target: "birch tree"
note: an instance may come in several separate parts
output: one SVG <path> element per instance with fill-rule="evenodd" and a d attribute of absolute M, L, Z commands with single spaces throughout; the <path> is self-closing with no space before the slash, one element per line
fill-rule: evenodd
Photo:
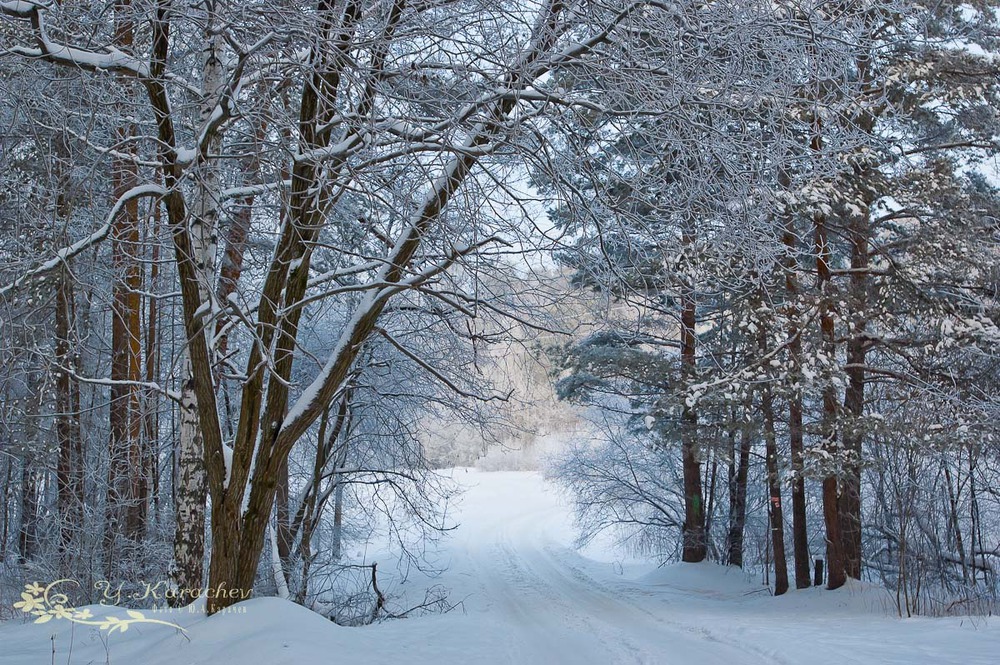
<path fill-rule="evenodd" d="M 1 6 L 18 39 L 8 53 L 90 72 L 93 81 L 109 75 L 133 82 L 145 92 L 144 123 L 153 128 L 157 154 L 141 158 L 156 167 L 156 177 L 119 194 L 113 213 L 139 198 L 152 198 L 161 204 L 174 246 L 191 377 L 181 396 L 186 425 L 181 450 L 197 448 L 192 409 L 196 414 L 206 471 L 212 529 L 209 586 L 236 590 L 231 598 L 210 598 L 209 613 L 223 608 L 252 587 L 281 470 L 294 446 L 344 390 L 347 377 L 390 300 L 433 283 L 441 273 L 503 239 L 484 226 L 465 227 L 447 212 L 456 201 L 483 191 L 488 181 L 472 174 L 477 164 L 499 149 L 509 150 L 511 133 L 548 103 L 533 88 L 551 69 L 582 57 L 643 6 L 627 2 L 590 16 L 572 3 L 547 2 L 530 11 L 489 10 L 475 3 L 319 2 L 301 22 L 279 7 L 253 21 L 234 6 L 210 5 L 208 12 L 182 13 L 178 4 L 163 0 L 131 18 L 143 27 L 143 40 L 96 49 L 76 43 L 68 26 L 77 7 L 7 2 Z M 298 92 L 297 119 L 286 128 L 295 146 L 291 157 L 267 157 L 271 164 L 288 158 L 287 181 L 265 181 L 259 191 L 279 193 L 282 210 L 273 252 L 260 277 L 259 296 L 250 303 L 214 301 L 214 256 L 215 164 L 232 146 L 224 136 L 243 123 L 260 90 L 255 80 Z M 361 226 L 381 242 L 380 254 L 354 262 L 342 255 L 326 275 L 311 272 L 322 230 L 351 188 L 362 187 L 378 198 L 378 178 L 395 168 L 423 195 L 401 198 L 399 213 Z M 290 385 L 301 318 L 309 302 L 355 293 L 335 347 L 302 387 Z M 240 383 L 238 416 L 229 457 L 216 393 L 216 341 L 211 323 L 223 316 L 232 317 L 248 341 Z M 198 494 L 195 455 L 184 452 L 181 498 L 193 508 L 180 511 L 179 533 L 196 533 Z M 29 271 L 25 279 L 41 274 L 106 237 L 103 228 Z M 179 44 L 192 40 L 204 54 L 201 82 L 186 81 Z M 439 293 L 441 303 L 472 314 L 476 298 L 463 290 Z M 195 579 L 196 545 L 185 536 L 177 539 L 188 579 Z M 508 61 L 483 67 L 486 47 Z M 248 195 L 246 188 L 228 194 L 224 186 L 218 195 L 222 201 Z M 200 107 L 199 120 L 188 126 L 182 113 Z M 498 19 L 503 30 L 486 32 L 483 27 Z M 431 27 L 448 17 L 444 34 Z M 449 51 L 459 56 L 457 65 L 443 58 Z M 483 40 L 483 47 L 472 47 L 469 36 Z"/>

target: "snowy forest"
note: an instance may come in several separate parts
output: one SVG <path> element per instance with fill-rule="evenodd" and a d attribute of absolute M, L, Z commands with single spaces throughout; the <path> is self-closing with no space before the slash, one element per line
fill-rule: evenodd
<path fill-rule="evenodd" d="M 987 0 L 0 0 L 0 662 L 303 662 L 398 660 L 421 638 L 454 650 L 427 653 L 425 662 L 824 662 L 806 645 L 763 627 L 753 642 L 736 627 L 764 616 L 846 649 L 860 662 L 888 662 L 881 642 L 904 662 L 996 662 L 1000 627 L 979 623 L 1000 609 L 1000 7 Z M 850 627 L 823 631 L 831 613 Z"/>

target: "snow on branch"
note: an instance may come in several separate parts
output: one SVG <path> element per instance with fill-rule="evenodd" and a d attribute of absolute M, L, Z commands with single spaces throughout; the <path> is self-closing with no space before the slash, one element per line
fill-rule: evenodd
<path fill-rule="evenodd" d="M 404 344 L 395 339 L 388 331 L 381 327 L 376 327 L 376 331 L 393 347 L 445 385 L 453 392 L 463 397 L 485 402 L 496 401 L 507 402 L 513 394 L 513 389 L 505 395 L 497 394 L 486 396 L 464 390 L 439 370 L 413 352 L 406 348 Z"/>
<path fill-rule="evenodd" d="M 358 305 L 345 327 L 339 341 L 320 372 L 289 409 L 280 427 L 275 448 L 288 447 L 303 434 L 338 390 L 365 339 L 371 334 L 390 296 L 400 288 L 407 288 L 405 271 L 419 248 L 424 236 L 439 217 L 478 161 L 482 153 L 494 143 L 498 124 L 509 116 L 517 102 L 511 95 L 501 94 L 491 106 L 487 114 L 488 119 L 476 124 L 461 147 L 454 154 L 431 185 L 422 202 L 386 257 L 386 263 L 374 281 L 400 284 L 400 286 L 368 293 Z M 529 44 L 521 56 L 514 62 L 500 87 L 506 93 L 515 88 L 526 88 L 562 59 L 547 60 L 559 38 L 568 27 L 561 19 L 563 4 L 552 1 L 541 10 Z M 347 153 L 352 147 L 345 142 L 331 146 L 335 154 Z M 298 154 L 295 161 L 317 158 L 316 154 Z M 585 52 L 588 47 L 570 49 L 573 54 Z"/>
<path fill-rule="evenodd" d="M 26 57 L 45 59 L 59 64 L 75 66 L 90 71 L 107 71 L 123 73 L 140 78 L 149 78 L 150 71 L 146 63 L 112 46 L 108 46 L 103 52 L 91 51 L 54 42 L 49 39 L 44 14 L 48 7 L 39 3 L 23 1 L 0 2 L 0 13 L 17 18 L 29 19 L 32 25 L 37 48 L 15 46 L 8 51 Z"/>
<path fill-rule="evenodd" d="M 156 185 L 141 185 L 126 191 L 116 202 L 107 216 L 104 223 L 97 231 L 73 244 L 58 251 L 53 258 L 26 272 L 12 282 L 0 288 L 0 297 L 5 296 L 12 291 L 22 286 L 28 281 L 57 269 L 60 265 L 107 238 L 113 226 L 115 219 L 125 204 L 134 199 L 145 197 L 162 197 L 167 193 L 163 187 Z"/>

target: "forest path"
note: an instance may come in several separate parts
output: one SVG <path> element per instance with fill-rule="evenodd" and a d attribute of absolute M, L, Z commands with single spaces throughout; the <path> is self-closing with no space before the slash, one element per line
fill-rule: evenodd
<path fill-rule="evenodd" d="M 681 592 L 666 606 L 623 579 L 616 579 L 613 564 L 595 565 L 579 556 L 572 547 L 571 515 L 565 501 L 552 486 L 524 474 L 477 474 L 462 503 L 462 521 L 453 546 L 449 578 L 464 577 L 471 587 L 467 606 L 481 608 L 506 632 L 510 663 L 706 663 L 776 663 L 773 654 L 756 654 L 752 648 L 717 637 L 703 627 L 693 627 L 680 620 L 690 596 Z"/>
<path fill-rule="evenodd" d="M 670 565 L 659 569 L 649 562 L 629 561 L 606 539 L 592 543 L 580 553 L 574 546 L 575 531 L 569 499 L 537 472 L 479 472 L 457 469 L 453 476 L 467 488 L 457 512 L 458 529 L 442 543 L 447 571 L 436 581 L 451 590 L 451 599 L 463 601 L 464 617 L 451 621 L 452 613 L 427 622 L 431 643 L 455 642 L 455 652 L 474 653 L 474 664 L 650 664 L 740 665 L 808 663 L 818 665 L 945 663 L 996 665 L 1000 646 L 1000 622 L 990 618 L 898 619 L 892 599 L 881 587 L 853 582 L 841 590 L 808 589 L 773 598 L 757 576 L 711 563 Z M 401 625 L 381 627 L 384 635 L 405 638 Z"/>
<path fill-rule="evenodd" d="M 273 598 L 256 598 L 236 606 L 239 610 L 206 618 L 197 607 L 172 610 L 156 617 L 182 625 L 186 633 L 160 625 L 140 625 L 113 635 L 63 620 L 34 624 L 24 617 L 0 624 L 0 665 L 39 665 L 43 663 L 144 665 L 328 665 L 332 663 L 405 663 L 409 665 L 632 665 L 758 665 L 762 663 L 825 665 L 997 665 L 1000 652 L 1000 622 L 995 618 L 897 619 L 891 597 L 875 586 L 853 583 L 835 593 L 813 588 L 775 598 L 755 579 L 738 570 L 707 563 L 664 566 L 624 560 L 608 541 L 591 544 L 580 553 L 573 548 L 572 513 L 566 498 L 535 472 L 484 473 L 456 469 L 453 476 L 468 489 L 453 515 L 460 525 L 431 552 L 445 571 L 428 577 L 412 570 L 406 581 L 393 569 L 391 551 L 369 551 L 367 561 L 379 561 L 379 577 L 396 611 L 419 604 L 430 587 L 448 588 L 454 611 L 380 623 L 362 628 L 343 628 L 300 606 Z M 124 610 L 90 606 L 95 617 L 111 613 L 124 618 Z"/>

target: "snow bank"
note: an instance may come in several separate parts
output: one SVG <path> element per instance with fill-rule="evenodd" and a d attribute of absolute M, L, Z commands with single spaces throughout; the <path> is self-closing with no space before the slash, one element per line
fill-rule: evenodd
<path fill-rule="evenodd" d="M 112 634 L 57 618 L 40 625 L 14 620 L 0 626 L 0 665 L 113 663 L 117 665 L 305 665 L 337 663 L 406 663 L 410 665 L 596 663 L 710 664 L 741 665 L 806 663 L 810 665 L 960 663 L 964 665 L 994 665 L 1000 661 L 1000 623 L 986 619 L 897 619 L 891 599 L 880 588 L 854 583 L 832 593 L 819 588 L 791 592 L 777 599 L 738 569 L 709 564 L 680 564 L 663 567 L 618 561 L 611 550 L 598 550 L 585 556 L 572 549 L 571 512 L 564 497 L 532 472 L 485 473 L 463 469 L 452 472 L 468 489 L 457 509 L 458 530 L 443 543 L 439 556 L 451 562 L 443 576 L 396 578 L 388 561 L 379 561 L 380 580 L 400 607 L 420 598 L 430 585 L 445 585 L 459 608 L 447 614 L 398 620 L 361 628 L 344 628 L 290 602 L 269 598 L 252 599 L 211 618 L 203 617 L 201 605 L 151 616 L 178 624 L 185 632 L 162 625 L 132 624 L 126 632 Z M 91 614 L 104 616 L 110 609 L 91 605 Z"/>
<path fill-rule="evenodd" d="M 768 590 L 757 583 L 752 582 L 741 568 L 724 566 L 713 563 L 705 562 L 696 564 L 682 563 L 665 566 L 645 574 L 638 578 L 639 583 L 653 587 L 667 587 L 672 590 L 708 598 L 727 599 L 738 599 L 748 595 Z"/>

